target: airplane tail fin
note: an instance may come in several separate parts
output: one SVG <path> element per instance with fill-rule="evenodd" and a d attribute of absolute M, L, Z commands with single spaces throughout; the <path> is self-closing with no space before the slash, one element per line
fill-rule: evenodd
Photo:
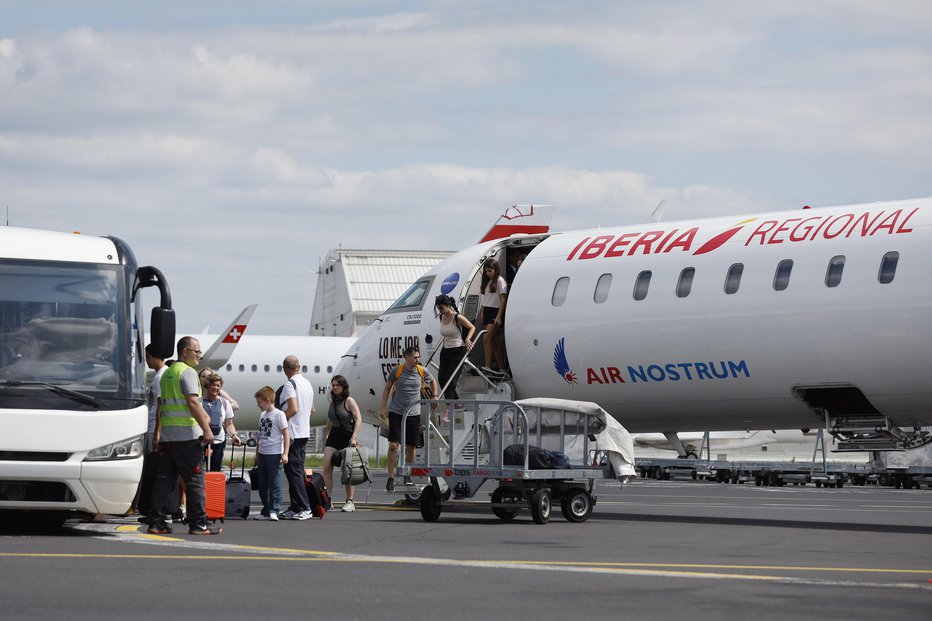
<path fill-rule="evenodd" d="M 495 223 L 483 237 L 479 243 L 506 238 L 515 234 L 539 234 L 549 232 L 553 211 L 553 207 L 549 205 L 512 205 Z"/>
<path fill-rule="evenodd" d="M 208 366 L 215 370 L 226 364 L 246 330 L 248 324 L 258 305 L 253 304 L 244 308 L 228 327 L 222 332 L 208 349 L 201 360 L 201 367 Z"/>

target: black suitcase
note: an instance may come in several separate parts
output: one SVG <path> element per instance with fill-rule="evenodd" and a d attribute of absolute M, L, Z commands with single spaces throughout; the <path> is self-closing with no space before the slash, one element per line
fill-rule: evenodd
<path fill-rule="evenodd" d="M 247 519 L 249 515 L 252 489 L 250 478 L 245 472 L 245 465 L 247 448 L 244 442 L 243 447 L 243 458 L 240 473 L 235 473 L 235 458 L 236 446 L 231 450 L 230 476 L 226 484 L 226 498 L 225 517 L 229 518 L 236 517 Z"/>

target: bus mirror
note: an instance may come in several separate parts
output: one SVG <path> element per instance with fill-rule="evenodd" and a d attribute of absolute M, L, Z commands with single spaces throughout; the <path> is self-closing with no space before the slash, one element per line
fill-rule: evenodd
<path fill-rule="evenodd" d="M 165 359 L 170 358 L 174 355 L 175 327 L 175 314 L 173 309 L 167 309 L 159 307 L 152 308 L 150 327 L 150 341 L 156 354 Z"/>

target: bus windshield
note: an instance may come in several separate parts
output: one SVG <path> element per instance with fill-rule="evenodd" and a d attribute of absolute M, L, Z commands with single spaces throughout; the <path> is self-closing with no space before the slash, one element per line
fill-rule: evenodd
<path fill-rule="evenodd" d="M 129 341 L 120 335 L 119 326 L 129 324 L 123 316 L 121 266 L 37 261 L 0 260 L 0 408 L 111 409 L 126 407 L 128 354 L 124 351 Z"/>

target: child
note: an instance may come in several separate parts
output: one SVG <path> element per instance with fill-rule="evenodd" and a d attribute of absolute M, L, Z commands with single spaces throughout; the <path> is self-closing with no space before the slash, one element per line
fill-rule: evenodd
<path fill-rule="evenodd" d="M 286 449 L 290 443 L 286 418 L 283 412 L 274 406 L 275 390 L 266 385 L 255 393 L 256 403 L 262 412 L 259 421 L 259 439 L 257 448 L 258 488 L 263 507 L 260 515 L 253 519 L 277 521 L 281 502 L 280 477 L 283 472 L 283 464 L 288 462 L 288 453 Z"/>

